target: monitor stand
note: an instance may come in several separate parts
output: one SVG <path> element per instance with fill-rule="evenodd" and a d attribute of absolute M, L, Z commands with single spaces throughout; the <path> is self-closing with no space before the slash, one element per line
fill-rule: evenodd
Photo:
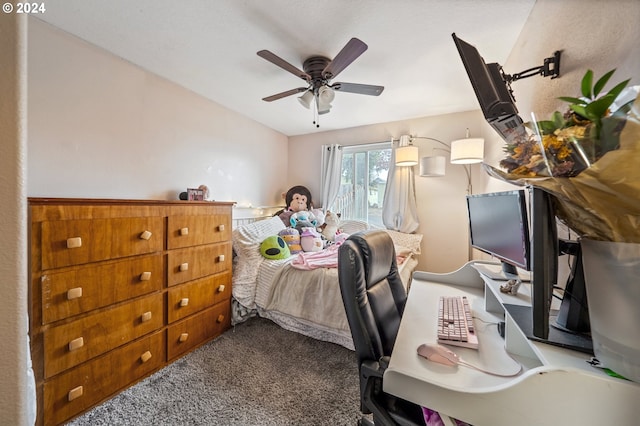
<path fill-rule="evenodd" d="M 504 304 L 504 307 L 511 316 L 528 339 L 561 347 L 574 350 L 593 355 L 593 344 L 590 335 L 575 333 L 563 330 L 553 326 L 549 327 L 548 339 L 544 339 L 533 335 L 532 307 L 526 306 L 508 304 Z M 557 312 L 551 311 L 549 318 L 549 324 L 556 324 Z"/>

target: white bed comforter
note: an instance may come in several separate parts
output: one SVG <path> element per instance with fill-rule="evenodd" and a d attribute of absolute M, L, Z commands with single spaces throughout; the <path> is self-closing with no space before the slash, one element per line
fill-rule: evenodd
<path fill-rule="evenodd" d="M 320 268 L 309 270 L 296 269 L 291 265 L 296 256 L 281 260 L 268 260 L 259 255 L 257 247 L 236 247 L 242 242 L 247 242 L 246 231 L 244 235 L 234 236 L 234 249 L 238 255 L 234 258 L 233 293 L 235 301 L 246 310 L 255 311 L 261 316 L 271 319 L 284 328 L 321 340 L 329 341 L 353 349 L 353 344 L 341 296 L 337 268 Z M 416 251 L 415 247 L 409 250 L 401 246 L 397 246 L 396 253 L 403 253 L 404 261 L 397 266 L 407 288 L 417 263 L 417 259 L 412 254 Z M 253 231 L 248 234 L 257 241 L 278 233 L 279 229 L 283 228 L 282 222 L 277 218 L 280 225 L 275 221 L 270 224 L 264 223 L 260 225 L 262 235 Z M 234 323 L 244 320 L 234 313 Z"/>

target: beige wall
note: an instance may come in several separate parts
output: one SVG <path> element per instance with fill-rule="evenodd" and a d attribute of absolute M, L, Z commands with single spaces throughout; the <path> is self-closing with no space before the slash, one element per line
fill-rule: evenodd
<path fill-rule="evenodd" d="M 273 189 L 285 186 L 287 162 L 287 137 L 239 114 L 233 112 L 38 20 L 32 19 L 29 28 L 29 97 L 28 196 L 163 199 L 177 199 L 179 193 L 187 188 L 207 184 L 215 200 L 235 201 L 239 204 L 271 205 L 279 200 L 279 194 Z"/>
<path fill-rule="evenodd" d="M 18 425 L 34 424 L 35 416 L 35 391 L 28 346 L 27 285 L 28 280 L 27 251 L 26 168 L 26 91 L 27 87 L 26 76 L 27 23 L 26 16 L 4 14 L 0 15 L 0 103 L 0 201 L 0 278 L 0 297 L 2 301 L 0 335 L 2 346 L 0 350 L 0 423 Z"/>

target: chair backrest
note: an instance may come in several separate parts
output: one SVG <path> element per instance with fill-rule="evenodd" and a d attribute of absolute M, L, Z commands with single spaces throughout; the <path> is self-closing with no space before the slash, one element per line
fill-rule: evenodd
<path fill-rule="evenodd" d="M 359 365 L 365 360 L 379 361 L 382 356 L 390 356 L 396 339 L 407 296 L 398 271 L 393 241 L 384 230 L 367 230 L 352 235 L 340 246 L 338 266 L 339 283 L 347 317 L 350 326 Z"/>

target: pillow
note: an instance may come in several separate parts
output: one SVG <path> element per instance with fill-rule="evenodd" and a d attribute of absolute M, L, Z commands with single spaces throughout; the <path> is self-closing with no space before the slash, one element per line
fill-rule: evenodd
<path fill-rule="evenodd" d="M 233 264 L 233 284 L 232 289 L 233 295 L 240 304 L 251 309 L 255 308 L 256 281 L 259 267 L 264 259 L 260 253 L 260 244 L 269 236 L 276 235 L 285 227 L 281 220 L 277 215 L 268 219 L 258 221 L 241 226 L 233 230 L 232 235 L 233 250 L 236 255 Z"/>
<path fill-rule="evenodd" d="M 398 249 L 398 247 L 405 248 L 409 250 L 414 254 L 420 254 L 421 250 L 420 246 L 423 236 L 422 234 L 409 234 L 387 229 L 385 231 L 389 234 L 394 243 L 397 252 L 402 251 Z"/>
<path fill-rule="evenodd" d="M 279 217 L 275 216 L 268 219 L 256 221 L 239 227 L 233 230 L 232 237 L 233 248 L 238 256 L 251 256 L 255 254 L 259 255 L 259 246 L 266 237 L 276 235 L 285 228 L 283 223 Z"/>
<path fill-rule="evenodd" d="M 358 220 L 346 219 L 345 220 L 341 220 L 338 226 L 342 231 L 342 232 L 350 235 L 360 231 L 369 229 L 369 224 L 366 222 Z"/>

